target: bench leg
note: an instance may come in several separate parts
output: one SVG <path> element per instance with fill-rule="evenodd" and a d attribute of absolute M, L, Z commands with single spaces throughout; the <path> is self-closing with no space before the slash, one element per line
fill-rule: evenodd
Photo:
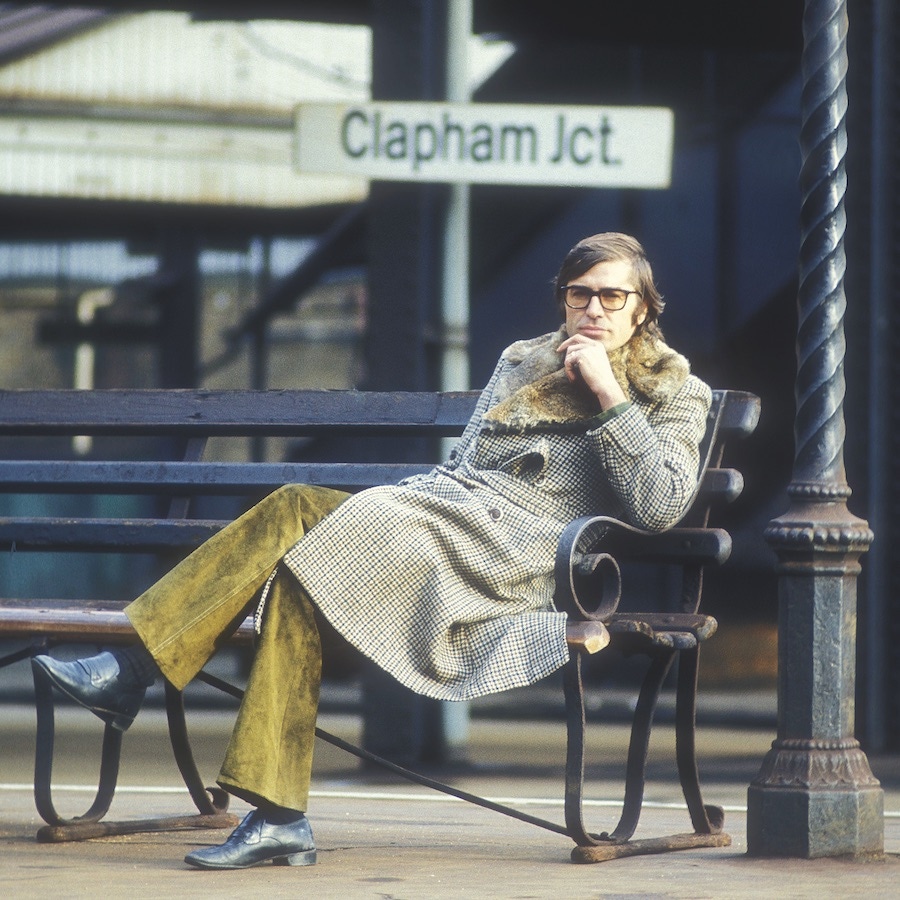
<path fill-rule="evenodd" d="M 566 810 L 566 824 L 575 843 L 580 846 L 594 846 L 606 843 L 623 843 L 633 835 L 639 820 L 643 797 L 646 764 L 653 717 L 662 685 L 673 661 L 673 654 L 655 656 L 645 677 L 640 691 L 632 725 L 626 768 L 626 779 L 623 809 L 618 824 L 612 833 L 604 832 L 598 835 L 589 834 L 584 827 L 582 809 L 585 745 L 584 741 L 585 723 L 583 682 L 581 674 L 582 654 L 575 654 L 567 664 L 564 676 L 564 689 L 567 714 L 567 755 L 565 800 Z"/>
<path fill-rule="evenodd" d="M 34 646 L 29 646 L 0 657 L 0 668 L 4 668 L 9 665 L 31 657 L 35 652 Z M 45 652 L 46 646 L 42 642 L 39 652 Z"/>
<path fill-rule="evenodd" d="M 60 816 L 53 805 L 51 784 L 55 731 L 52 683 L 44 671 L 33 665 L 37 722 L 34 789 L 37 812 L 48 824 L 37 831 L 38 842 L 70 842 L 111 835 L 180 830 L 191 828 L 234 828 L 239 820 L 215 804 L 222 799 L 213 794 L 213 800 L 203 797 L 209 812 L 199 806 L 201 815 L 147 819 L 119 822 L 101 822 L 108 811 L 116 789 L 123 733 L 105 724 L 98 789 L 93 803 L 85 814 L 71 818 Z M 195 790 L 185 779 L 196 802 Z"/>
<path fill-rule="evenodd" d="M 653 657 L 641 687 L 634 714 L 626 768 L 626 779 L 623 809 L 619 822 L 610 837 L 614 842 L 623 842 L 630 839 L 637 827 L 641 813 L 644 791 L 651 730 L 661 689 L 674 661 L 674 654 L 666 653 Z"/>
<path fill-rule="evenodd" d="M 583 819 L 583 792 L 585 749 L 585 717 L 582 672 L 582 655 L 574 652 L 564 667 L 563 676 L 567 731 L 567 746 L 564 801 L 565 821 L 568 835 L 579 845 L 593 845 L 597 839 L 586 832 Z"/>
<path fill-rule="evenodd" d="M 642 806 L 646 765 L 652 721 L 661 688 L 674 660 L 673 652 L 654 656 L 641 688 L 633 721 L 626 771 L 625 797 L 619 822 L 612 833 L 591 834 L 585 830 L 582 813 L 585 715 L 580 653 L 575 655 L 565 667 L 564 678 L 568 737 L 565 803 L 567 830 L 576 844 L 571 856 L 574 862 L 591 863 L 631 856 L 702 847 L 721 847 L 731 845 L 731 838 L 720 831 L 724 815 L 718 807 L 704 807 L 701 800 L 694 750 L 694 734 L 697 657 L 693 652 L 684 672 L 679 670 L 677 741 L 678 769 L 696 832 L 635 841 L 630 840 L 637 826 Z"/>
<path fill-rule="evenodd" d="M 169 736 L 176 762 L 185 784 L 201 816 L 218 816 L 226 813 L 229 802 L 229 794 L 220 788 L 205 787 L 194 760 L 188 736 L 182 692 L 166 681 L 165 686 L 166 706 Z"/>
<path fill-rule="evenodd" d="M 108 811 L 116 788 L 121 752 L 122 733 L 108 725 L 104 729 L 98 790 L 93 803 L 85 814 L 70 819 L 64 818 L 57 813 L 52 800 L 51 780 L 54 751 L 55 727 L 52 682 L 41 668 L 33 664 L 32 668 L 35 691 L 35 702 L 37 719 L 34 788 L 37 811 L 50 826 L 65 826 L 77 823 L 93 823 L 99 821 Z"/>
<path fill-rule="evenodd" d="M 696 735 L 696 698 L 699 661 L 699 646 L 693 650 L 682 651 L 679 661 L 676 708 L 676 753 L 680 782 L 695 832 L 699 834 L 717 834 L 721 832 L 724 822 L 724 811 L 721 807 L 703 804 L 696 757 L 695 739 Z"/>

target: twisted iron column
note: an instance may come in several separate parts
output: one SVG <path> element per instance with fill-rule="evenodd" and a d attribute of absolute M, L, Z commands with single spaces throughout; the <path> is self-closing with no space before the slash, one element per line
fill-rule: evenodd
<path fill-rule="evenodd" d="M 850 493 L 844 466 L 844 273 L 846 106 L 846 0 L 809 0 L 805 3 L 801 143 L 803 162 L 800 177 L 802 204 L 794 466 L 787 513 L 771 522 L 765 537 L 778 555 L 779 611 L 778 733 L 748 793 L 748 851 L 751 855 L 813 858 L 831 856 L 880 856 L 883 852 L 883 794 L 854 735 L 856 588 L 860 557 L 874 538 L 866 522 L 853 516 L 846 505 Z"/>

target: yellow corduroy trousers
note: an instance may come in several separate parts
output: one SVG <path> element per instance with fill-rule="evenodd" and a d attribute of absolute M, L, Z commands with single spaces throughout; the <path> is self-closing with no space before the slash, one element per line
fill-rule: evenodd
<path fill-rule="evenodd" d="M 241 622 L 285 553 L 314 525 L 349 496 L 343 492 L 305 485 L 288 485 L 272 493 L 193 552 L 125 609 L 128 617 L 165 677 L 176 687 L 182 690 Z M 301 811 L 307 809 L 321 672 L 321 645 L 312 602 L 294 576 L 282 566 L 272 580 L 249 679 L 217 782 L 229 792 L 256 805 L 262 800 Z"/>

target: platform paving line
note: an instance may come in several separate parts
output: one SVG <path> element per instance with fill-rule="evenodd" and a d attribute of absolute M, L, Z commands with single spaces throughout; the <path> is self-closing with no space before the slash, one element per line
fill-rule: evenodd
<path fill-rule="evenodd" d="M 311 790 L 310 799 L 341 799 L 350 800 L 410 802 L 441 802 L 466 803 L 464 799 L 440 793 L 411 793 L 372 791 Z M 177 786 L 119 785 L 116 789 L 116 794 L 186 794 L 186 788 Z M 535 805 L 560 807 L 564 803 L 563 799 L 508 796 L 490 796 L 483 798 L 496 803 L 516 804 L 524 806 Z M 52 789 L 61 793 L 96 793 L 96 785 L 53 784 Z M 0 783 L 0 791 L 33 793 L 33 785 L 26 783 Z M 682 810 L 688 808 L 682 803 L 671 803 L 647 800 L 643 804 L 645 808 Z M 622 807 L 622 801 L 584 798 L 584 806 L 607 807 Z M 746 811 L 746 807 L 726 806 L 725 811 Z"/>
<path fill-rule="evenodd" d="M 391 802 L 465 803 L 464 799 L 436 792 L 427 794 L 373 791 L 354 791 L 314 790 L 310 792 L 310 799 L 357 800 L 379 802 Z M 561 807 L 564 803 L 563 799 L 509 796 L 485 796 L 486 801 L 521 806 L 546 806 Z M 185 794 L 185 788 L 176 786 L 133 786 L 121 785 L 116 788 L 116 793 L 145 794 Z M 96 793 L 96 786 L 71 784 L 54 784 L 51 789 L 63 793 Z M 647 809 L 672 810 L 687 810 L 685 803 L 644 800 L 643 807 Z M 611 800 L 584 798 L 583 803 L 584 807 L 613 808 L 622 806 L 622 800 Z M 25 783 L 0 783 L 0 791 L 33 793 L 33 785 Z M 724 811 L 741 814 L 747 812 L 746 805 L 719 804 Z M 900 811 L 885 810 L 884 818 L 900 818 Z"/>

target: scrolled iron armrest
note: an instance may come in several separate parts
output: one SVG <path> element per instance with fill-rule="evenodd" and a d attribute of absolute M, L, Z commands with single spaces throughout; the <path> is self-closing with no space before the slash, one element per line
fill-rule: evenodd
<path fill-rule="evenodd" d="M 621 595 L 621 572 L 615 557 L 600 546 L 609 535 L 625 531 L 634 537 L 651 534 L 614 518 L 602 516 L 589 516 L 576 519 L 568 525 L 561 535 L 558 544 L 555 565 L 556 587 L 554 601 L 557 609 L 567 613 L 571 621 L 607 621 L 617 608 Z"/>
<path fill-rule="evenodd" d="M 644 530 L 613 518 L 602 516 L 577 518 L 566 527 L 559 539 L 555 564 L 555 587 L 554 601 L 557 609 L 566 613 L 570 622 L 608 622 L 615 612 L 621 596 L 621 576 L 619 561 L 625 560 L 700 566 L 723 563 L 730 555 L 732 544 L 729 532 L 719 528 L 676 526 L 661 532 Z"/>

